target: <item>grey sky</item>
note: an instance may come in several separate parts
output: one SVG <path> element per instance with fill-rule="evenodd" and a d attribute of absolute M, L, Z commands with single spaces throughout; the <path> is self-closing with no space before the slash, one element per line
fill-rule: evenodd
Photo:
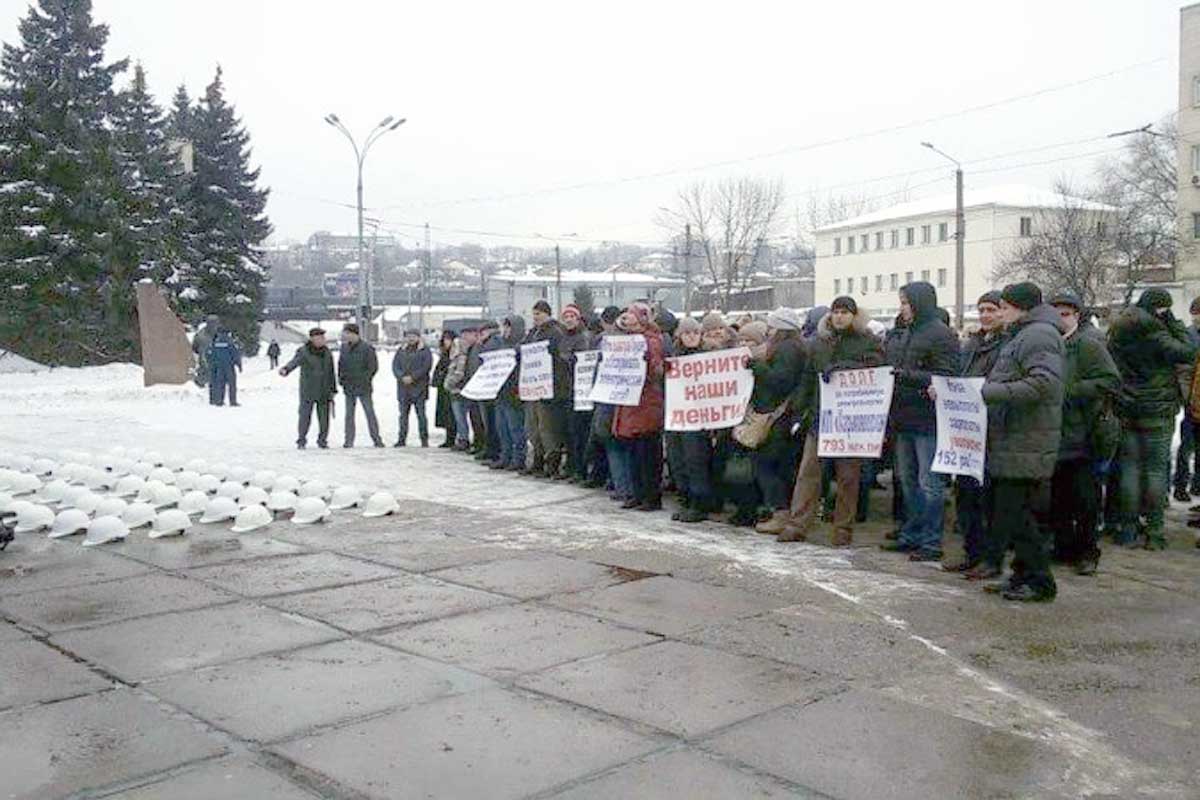
<path fill-rule="evenodd" d="M 964 161 L 1093 137 L 1147 123 L 1175 109 L 1179 0 L 1059 0 L 875 2 L 522 2 L 296 2 L 292 0 L 95 0 L 96 16 L 111 26 L 109 54 L 140 59 L 162 104 L 181 80 L 198 96 L 220 62 L 231 98 L 251 130 L 278 237 L 302 239 L 316 229 L 351 230 L 355 212 L 328 202 L 354 203 L 350 145 L 321 119 L 332 110 L 360 134 L 388 114 L 408 117 L 408 124 L 378 142 L 367 162 L 366 205 L 411 244 L 421 233 L 401 223 L 512 233 L 647 242 L 661 239 L 653 214 L 686 181 L 732 174 L 782 175 L 797 204 L 825 187 L 938 166 L 937 157 L 917 145 L 927 138 Z M 1114 142 L 1091 141 L 968 166 L 968 186 L 1020 182 L 1048 185 L 1060 174 L 1087 175 L 1092 161 L 1080 158 L 987 173 L 979 170 L 1060 159 L 1114 148 Z M 625 178 L 756 156 L 938 116 L 1118 70 L 1112 77 L 904 130 L 729 166 L 643 180 Z M 919 174 L 907 179 L 914 197 L 953 189 L 950 171 Z M 0 37 L 12 42 L 27 1 L 0 0 Z M 537 241 L 436 231 L 435 240 L 536 245 Z M 885 195 L 899 186 L 891 181 L 838 190 Z M 551 193 L 540 190 L 584 183 L 588 187 Z"/>

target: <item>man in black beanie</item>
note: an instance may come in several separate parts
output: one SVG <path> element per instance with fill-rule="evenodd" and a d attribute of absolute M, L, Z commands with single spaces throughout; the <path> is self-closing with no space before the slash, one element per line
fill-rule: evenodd
<path fill-rule="evenodd" d="M 992 527 L 984 534 L 983 565 L 999 573 L 1010 541 L 1015 549 L 1011 575 L 1006 583 L 994 585 L 1010 601 L 1050 601 L 1056 596 L 1056 585 L 1051 571 L 1046 529 L 1038 523 L 1049 511 L 1050 488 L 1060 444 L 1062 415 L 1064 351 L 1056 309 L 1042 303 L 1042 292 L 1035 284 L 1025 282 L 1006 286 L 1001 295 L 1000 308 L 1008 337 L 981 391 L 988 410 L 986 469 L 991 480 L 993 504 Z"/>

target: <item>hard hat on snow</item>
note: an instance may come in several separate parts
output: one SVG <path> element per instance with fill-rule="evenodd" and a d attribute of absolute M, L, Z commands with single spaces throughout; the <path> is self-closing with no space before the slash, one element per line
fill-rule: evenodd
<path fill-rule="evenodd" d="M 332 510 L 343 510 L 359 506 L 363 501 L 362 493 L 355 486 L 339 486 L 333 493 L 332 498 L 329 505 Z"/>
<path fill-rule="evenodd" d="M 177 509 L 171 509 L 160 512 L 155 519 L 148 538 L 159 538 L 167 536 L 182 535 L 192 526 L 192 521 L 186 513 Z"/>
<path fill-rule="evenodd" d="M 254 504 L 245 507 L 238 513 L 231 531 L 238 533 L 243 533 L 266 527 L 273 522 L 273 516 L 263 505 Z"/>
<path fill-rule="evenodd" d="M 153 465 L 145 461 L 137 461 L 131 468 L 130 473 L 143 478 L 148 478 L 154 469 Z"/>
<path fill-rule="evenodd" d="M 200 477 L 199 473 L 189 470 L 183 470 L 175 476 L 175 485 L 183 492 L 187 492 L 196 488 Z"/>
<path fill-rule="evenodd" d="M 117 479 L 110 473 L 98 468 L 91 468 L 86 479 L 86 484 L 89 489 L 100 491 L 110 489 L 115 486 Z"/>
<path fill-rule="evenodd" d="M 303 484 L 299 490 L 298 495 L 301 499 L 310 498 L 317 498 L 325 500 L 329 498 L 331 493 L 329 487 L 324 481 L 318 480 L 312 480 Z"/>
<path fill-rule="evenodd" d="M 203 512 L 208 502 L 208 497 L 206 493 L 198 490 L 193 490 L 184 495 L 178 504 L 178 509 L 189 515 L 199 514 Z"/>
<path fill-rule="evenodd" d="M 153 480 L 157 480 L 167 485 L 173 485 L 175 482 L 175 473 L 171 470 L 165 467 L 157 467 L 150 472 L 149 478 Z"/>
<path fill-rule="evenodd" d="M 55 461 L 45 458 L 39 458 L 34 461 L 31 468 L 32 473 L 39 476 L 48 476 L 53 474 L 57 466 Z"/>
<path fill-rule="evenodd" d="M 75 497 L 69 507 L 76 508 L 83 511 L 89 515 L 95 512 L 101 501 L 101 497 L 98 495 L 89 491 L 85 492 Z"/>
<path fill-rule="evenodd" d="M 380 491 L 371 495 L 366 503 L 363 514 L 364 517 L 373 518 L 381 517 L 393 514 L 399 512 L 399 505 L 395 498 L 391 493 L 384 491 Z"/>
<path fill-rule="evenodd" d="M 153 467 L 163 466 L 163 458 L 161 454 L 156 451 L 147 451 L 143 456 L 143 461 L 150 463 Z"/>
<path fill-rule="evenodd" d="M 43 485 L 41 480 L 37 477 L 31 474 L 25 473 L 18 473 L 13 478 L 10 484 L 9 490 L 14 496 L 31 495 L 39 491 Z"/>
<path fill-rule="evenodd" d="M 16 533 L 30 532 L 51 527 L 55 518 L 54 512 L 49 507 L 32 503 L 18 510 L 16 525 L 14 529 Z"/>
<path fill-rule="evenodd" d="M 185 466 L 186 470 L 192 471 L 199 474 L 203 474 L 209 471 L 209 465 L 204 459 L 196 458 L 189 461 Z"/>
<path fill-rule="evenodd" d="M 222 483 L 219 487 L 216 493 L 216 497 L 224 497 L 236 500 L 244 488 L 241 483 L 230 480 Z"/>
<path fill-rule="evenodd" d="M 107 497 L 102 499 L 96 507 L 93 512 L 95 516 L 122 516 L 129 505 L 125 500 L 115 497 Z"/>
<path fill-rule="evenodd" d="M 276 491 L 271 494 L 267 503 L 267 508 L 271 511 L 276 512 L 289 511 L 294 510 L 298 502 L 297 496 L 293 492 L 287 491 Z"/>
<path fill-rule="evenodd" d="M 217 476 L 222 481 L 226 480 L 230 473 L 230 468 L 227 464 L 218 462 L 210 465 L 208 471 L 209 473 Z"/>
<path fill-rule="evenodd" d="M 174 486 L 162 486 L 155 491 L 152 503 L 156 509 L 161 509 L 177 505 L 183 497 L 178 488 Z"/>
<path fill-rule="evenodd" d="M 135 529 L 152 523 L 156 515 L 155 509 L 148 503 L 140 502 L 136 502 L 129 505 L 121 518 L 124 523 L 131 529 Z"/>
<path fill-rule="evenodd" d="M 235 466 L 230 471 L 229 476 L 229 480 L 235 482 L 245 485 L 250 482 L 253 475 L 253 471 L 246 467 L 242 466 Z"/>
<path fill-rule="evenodd" d="M 200 476 L 196 484 L 197 489 L 208 494 L 215 494 L 221 485 L 221 481 L 215 474 L 207 473 Z"/>
<path fill-rule="evenodd" d="M 122 477 L 131 473 L 132 468 L 135 462 L 130 459 L 121 457 L 112 460 L 108 467 L 108 471 L 113 475 L 118 478 Z"/>
<path fill-rule="evenodd" d="M 253 505 L 265 506 L 269 499 L 268 493 L 264 489 L 254 486 L 248 486 L 242 490 L 238 497 L 238 502 L 240 506 L 244 508 Z"/>
<path fill-rule="evenodd" d="M 71 509 L 62 510 L 54 519 L 49 534 L 49 538 L 61 538 L 71 536 L 85 531 L 90 522 L 89 515 L 78 509 Z"/>
<path fill-rule="evenodd" d="M 137 502 L 142 502 L 153 503 L 156 493 L 161 489 L 166 487 L 161 481 L 153 480 L 147 480 L 140 489 L 136 497 Z"/>
<path fill-rule="evenodd" d="M 255 473 L 250 480 L 250 485 L 269 491 L 273 489 L 277 475 L 273 470 L 262 470 Z"/>
<path fill-rule="evenodd" d="M 318 497 L 306 497 L 299 500 L 291 521 L 296 524 L 312 524 L 325 521 L 330 516 L 330 512 L 323 500 Z"/>
<path fill-rule="evenodd" d="M 120 497 L 129 497 L 136 496 L 141 490 L 145 483 L 144 479 L 136 475 L 128 475 L 118 480 L 114 492 L 114 494 Z"/>
<path fill-rule="evenodd" d="M 301 486 L 301 482 L 293 476 L 289 475 L 283 475 L 277 477 L 273 483 L 272 490 L 276 492 L 286 492 L 297 493 Z"/>
<path fill-rule="evenodd" d="M 239 509 L 238 504 L 230 497 L 216 497 L 209 501 L 199 521 L 203 523 L 214 523 L 232 519 L 237 516 Z"/>
<path fill-rule="evenodd" d="M 110 516 L 102 516 L 95 519 L 88 525 L 87 532 L 82 546 L 89 547 L 122 540 L 128 536 L 130 529 L 121 518 Z"/>
<path fill-rule="evenodd" d="M 61 502 L 64 494 L 70 487 L 66 482 L 60 479 L 55 479 L 45 484 L 39 492 L 37 498 L 40 502 L 54 504 Z"/>

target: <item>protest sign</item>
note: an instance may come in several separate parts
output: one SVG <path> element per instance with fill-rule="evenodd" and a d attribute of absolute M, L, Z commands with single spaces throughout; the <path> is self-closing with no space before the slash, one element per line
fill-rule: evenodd
<path fill-rule="evenodd" d="M 532 401 L 552 399 L 554 394 L 552 356 L 549 351 L 549 340 L 520 345 L 521 355 L 518 384 L 519 396 L 522 401 Z"/>
<path fill-rule="evenodd" d="M 468 399 L 479 401 L 494 400 L 516 366 L 516 352 L 513 348 L 482 353 L 480 366 L 462 390 L 462 396 Z"/>
<path fill-rule="evenodd" d="M 588 411 L 593 410 L 595 404 L 589 399 L 595 379 L 597 366 L 600 356 L 599 350 L 575 352 L 576 358 L 574 368 L 574 411 Z"/>
<path fill-rule="evenodd" d="M 610 335 L 603 338 L 601 346 L 601 358 L 590 398 L 594 402 L 623 406 L 636 406 L 639 402 L 647 371 L 645 356 L 647 345 L 645 337 L 641 335 Z"/>
<path fill-rule="evenodd" d="M 983 378 L 952 378 L 941 376 L 932 376 L 932 387 L 936 395 L 936 414 L 937 448 L 933 461 L 932 472 L 970 476 L 981 482 L 984 478 L 987 430 L 987 409 L 982 397 Z"/>
<path fill-rule="evenodd" d="M 749 364 L 750 352 L 747 347 L 683 356 L 667 360 L 665 389 L 666 429 L 670 431 L 692 431 L 715 430 L 733 427 L 743 420 L 755 383 Z"/>
<path fill-rule="evenodd" d="M 894 377 L 891 366 L 876 368 L 838 371 L 832 373 L 827 381 L 822 380 L 820 386 L 819 444 L 818 455 L 824 458 L 856 458 L 875 459 L 881 457 L 894 385 Z"/>

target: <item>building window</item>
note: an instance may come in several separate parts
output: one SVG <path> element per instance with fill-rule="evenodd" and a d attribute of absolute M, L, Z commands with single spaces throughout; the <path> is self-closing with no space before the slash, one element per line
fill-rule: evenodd
<path fill-rule="evenodd" d="M 869 276 L 863 276 L 861 283 L 861 294 L 866 295 L 869 290 Z"/>
<path fill-rule="evenodd" d="M 941 288 L 946 286 L 947 270 L 945 269 L 938 269 L 937 274 L 937 287 Z"/>
<path fill-rule="evenodd" d="M 854 290 L 855 280 L 853 277 L 847 278 L 847 294 L 853 294 Z"/>
<path fill-rule="evenodd" d="M 915 243 L 915 229 L 911 227 L 906 229 L 905 238 L 905 246 L 913 246 Z"/>
<path fill-rule="evenodd" d="M 1023 216 L 1019 221 L 1019 232 L 1021 237 L 1027 238 L 1032 236 L 1032 218 Z"/>
<path fill-rule="evenodd" d="M 841 279 L 835 279 L 833 283 L 834 291 L 834 295 L 836 296 L 841 294 Z"/>
<path fill-rule="evenodd" d="M 891 273 L 889 277 L 889 285 L 890 291 L 898 291 L 898 273 Z"/>
<path fill-rule="evenodd" d="M 942 223 L 938 224 L 938 238 L 939 242 L 944 242 L 948 240 L 948 223 Z"/>
<path fill-rule="evenodd" d="M 862 234 L 860 238 L 861 240 L 861 251 L 866 253 L 869 249 L 869 234 Z"/>
<path fill-rule="evenodd" d="M 875 292 L 883 292 L 883 275 L 878 273 L 875 277 Z"/>
<path fill-rule="evenodd" d="M 1193 238 L 1200 241 L 1200 213 L 1192 213 L 1193 229 Z"/>
<path fill-rule="evenodd" d="M 921 270 L 921 280 L 927 283 L 930 279 L 930 270 Z"/>
<path fill-rule="evenodd" d="M 836 236 L 833 240 L 833 255 L 837 256 L 841 254 L 841 238 Z"/>
<path fill-rule="evenodd" d="M 875 233 L 875 250 L 882 250 L 884 246 L 883 242 L 884 240 L 884 233 L 881 231 Z"/>
<path fill-rule="evenodd" d="M 914 274 L 912 271 L 905 271 L 905 283 L 908 284 L 912 283 Z"/>
<path fill-rule="evenodd" d="M 921 238 L 922 244 L 930 244 L 932 240 L 931 233 L 931 225 L 923 225 L 921 229 Z"/>
<path fill-rule="evenodd" d="M 890 244 L 891 248 L 897 248 L 899 245 L 899 231 L 894 229 L 890 233 Z"/>
<path fill-rule="evenodd" d="M 1193 99 L 1193 106 L 1200 106 L 1200 75 L 1198 75 L 1193 77 L 1192 85 Z"/>
<path fill-rule="evenodd" d="M 856 241 L 855 236 L 851 235 L 847 237 L 847 250 L 848 254 L 854 254 L 856 251 Z"/>
<path fill-rule="evenodd" d="M 1200 174 L 1200 145 L 1192 145 L 1190 149 L 1191 159 L 1191 168 L 1193 175 Z"/>

